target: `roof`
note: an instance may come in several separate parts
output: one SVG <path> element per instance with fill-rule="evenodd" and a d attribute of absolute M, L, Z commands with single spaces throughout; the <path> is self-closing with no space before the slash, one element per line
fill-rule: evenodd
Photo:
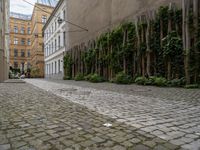
<path fill-rule="evenodd" d="M 50 6 L 55 7 L 58 1 L 59 0 L 36 0 L 38 1 L 36 2 L 41 4 Z"/>
<path fill-rule="evenodd" d="M 31 20 L 31 15 L 26 15 L 18 13 L 12 12 L 10 13 L 10 17 L 11 17 L 24 20 Z"/>

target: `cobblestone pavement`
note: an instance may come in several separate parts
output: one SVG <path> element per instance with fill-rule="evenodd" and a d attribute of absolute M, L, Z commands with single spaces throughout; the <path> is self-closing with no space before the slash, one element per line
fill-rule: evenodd
<path fill-rule="evenodd" d="M 159 138 L 167 141 L 175 145 L 181 146 L 182 148 L 196 150 L 200 150 L 200 90 L 196 89 L 192 90 L 183 89 L 179 88 L 169 88 L 147 87 L 132 85 L 128 86 L 111 84 L 109 83 L 93 84 L 85 82 L 63 81 L 56 81 L 39 80 L 36 79 L 32 80 L 26 80 L 27 82 L 71 101 L 82 105 L 101 114 L 108 116 L 111 118 L 115 119 L 119 122 L 127 124 L 132 126 L 138 129 L 141 133 L 146 132 Z"/>
<path fill-rule="evenodd" d="M 148 133 L 137 128 L 123 123 L 104 115 L 98 113 L 78 104 L 69 101 L 65 99 L 61 98 L 50 92 L 45 91 L 26 83 L 0 83 L 0 150 L 144 150 L 153 149 L 157 150 L 176 149 L 180 149 L 180 147 L 161 139 L 154 135 Z M 55 85 L 45 81 L 35 80 L 30 80 L 39 86 L 43 84 L 54 86 Z M 111 127 L 105 127 L 105 123 L 113 124 Z M 193 134 L 188 137 L 195 138 L 197 137 Z"/>

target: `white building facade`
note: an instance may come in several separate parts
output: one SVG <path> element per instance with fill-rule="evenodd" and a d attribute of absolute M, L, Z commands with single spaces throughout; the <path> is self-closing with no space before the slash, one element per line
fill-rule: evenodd
<path fill-rule="evenodd" d="M 66 17 L 66 0 L 60 0 L 56 6 L 50 17 L 45 25 L 43 29 L 44 39 L 44 46 L 45 66 L 45 78 L 62 79 L 64 75 L 63 62 L 63 58 L 66 47 L 65 48 L 66 34 L 65 30 L 66 28 L 66 22 L 64 21 Z M 60 18 L 63 21 L 59 22 Z"/>

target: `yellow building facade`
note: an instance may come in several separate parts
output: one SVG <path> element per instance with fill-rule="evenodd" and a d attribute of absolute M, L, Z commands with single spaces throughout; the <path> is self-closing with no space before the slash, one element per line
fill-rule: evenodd
<path fill-rule="evenodd" d="M 49 6 L 38 3 L 36 3 L 33 10 L 32 16 L 28 16 L 14 13 L 11 13 L 10 22 L 10 65 L 15 69 L 20 69 L 21 73 L 26 72 L 28 68 L 30 68 L 32 77 L 44 77 L 44 59 L 43 42 L 42 29 L 47 20 L 54 8 L 54 7 Z"/>
<path fill-rule="evenodd" d="M 31 62 L 30 64 L 31 56 L 31 24 L 30 17 L 24 15 L 20 17 L 14 17 L 20 14 L 12 13 L 11 12 L 10 23 L 10 64 L 13 69 L 20 69 L 21 73 L 22 72 L 26 71 L 26 69 L 31 67 Z"/>
<path fill-rule="evenodd" d="M 31 20 L 32 29 L 31 40 L 32 41 L 31 48 L 31 62 L 32 68 L 31 66 L 32 72 L 32 76 L 35 77 L 44 77 L 44 55 L 43 42 L 42 29 L 45 24 L 47 20 L 51 14 L 54 8 L 54 7 L 49 6 L 38 3 L 36 3 L 34 8 Z"/>

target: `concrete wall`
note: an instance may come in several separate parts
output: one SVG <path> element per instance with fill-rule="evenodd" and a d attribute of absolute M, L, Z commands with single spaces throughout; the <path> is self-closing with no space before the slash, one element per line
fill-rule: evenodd
<path fill-rule="evenodd" d="M 69 32 L 68 37 L 69 35 L 69 39 L 70 40 L 66 41 L 67 49 L 72 47 L 75 45 L 88 40 L 99 35 L 104 31 L 108 30 L 111 26 L 115 26 L 116 25 L 124 20 L 131 19 L 133 20 L 135 16 L 137 16 L 144 12 L 148 11 L 149 10 L 156 9 L 160 6 L 163 5 L 167 5 L 171 2 L 176 3 L 180 6 L 181 2 L 181 0 L 74 0 L 69 0 L 71 1 L 67 1 L 67 16 L 66 20 L 68 20 L 78 25 L 85 27 L 90 31 L 87 32 L 83 30 L 81 31 L 83 32 Z M 72 31 L 77 30 L 81 30 L 80 28 L 67 24 L 66 27 L 67 30 Z"/>
<path fill-rule="evenodd" d="M 0 5 L 1 9 L 0 7 L 0 82 L 2 82 L 7 79 L 8 79 L 9 65 L 9 47 L 8 43 L 9 39 L 8 33 L 9 23 L 9 1 L 5 0 L 3 0 Z"/>

